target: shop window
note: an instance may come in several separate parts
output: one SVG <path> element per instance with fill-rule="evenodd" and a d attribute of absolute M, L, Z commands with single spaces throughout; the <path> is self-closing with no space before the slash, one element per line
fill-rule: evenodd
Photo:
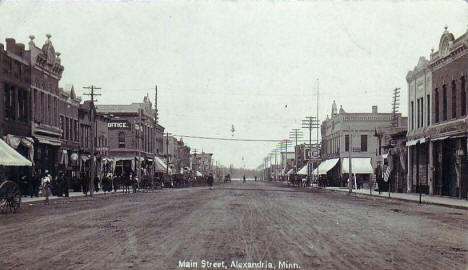
<path fill-rule="evenodd" d="M 119 132 L 118 136 L 119 148 L 125 148 L 125 133 L 123 132 Z"/>
<path fill-rule="evenodd" d="M 361 152 L 367 152 L 367 146 L 368 144 L 367 139 L 367 135 L 361 135 Z"/>

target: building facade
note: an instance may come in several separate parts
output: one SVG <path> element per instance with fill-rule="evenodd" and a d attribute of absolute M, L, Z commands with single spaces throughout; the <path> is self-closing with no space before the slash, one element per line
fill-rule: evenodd
<path fill-rule="evenodd" d="M 466 198 L 468 189 L 467 128 L 468 115 L 467 113 L 468 107 L 466 82 L 468 73 L 468 31 L 456 39 L 452 33 L 446 27 L 440 39 L 438 51 L 433 51 L 430 56 L 429 65 L 432 72 L 432 114 L 431 125 L 427 131 L 427 137 L 430 141 L 428 149 L 429 155 L 429 179 L 433 179 L 429 183 L 429 194 Z"/>
<path fill-rule="evenodd" d="M 213 154 L 211 153 L 206 153 L 202 151 L 201 153 L 195 153 L 191 154 L 191 166 L 192 170 L 201 172 L 204 175 L 210 172 L 212 168 L 212 158 Z"/>
<path fill-rule="evenodd" d="M 164 128 L 157 123 L 155 116 L 156 115 L 148 96 L 145 96 L 142 103 L 133 103 L 129 105 L 97 105 L 97 113 L 105 116 L 109 119 L 108 126 L 108 155 L 116 161 L 116 166 L 115 170 L 117 174 L 126 174 L 135 173 L 137 168 L 143 168 L 142 164 L 152 161 L 156 155 L 160 156 L 163 152 L 163 136 Z"/>
<path fill-rule="evenodd" d="M 31 91 L 30 87 L 31 81 L 31 74 L 29 62 L 28 53 L 25 49 L 24 44 L 18 43 L 13 39 L 10 38 L 6 40 L 6 48 L 0 43 L 0 102 L 1 106 L 0 113 L 0 138 L 5 139 L 7 143 L 24 156 L 33 161 L 34 150 L 33 141 L 31 137 L 31 106 L 32 102 L 30 96 Z"/>
<path fill-rule="evenodd" d="M 60 97 L 59 84 L 64 68 L 61 64 L 60 53 L 56 52 L 50 40 L 51 36 L 47 34 L 47 39 L 42 48 L 37 47 L 34 42 L 34 36 L 30 36 L 28 56 L 31 70 L 31 88 L 32 114 L 31 133 L 35 140 L 35 167 L 41 171 L 49 170 L 54 175 L 56 175 L 58 155 L 61 144 L 62 131 L 60 127 L 58 110 Z"/>
<path fill-rule="evenodd" d="M 418 63 L 414 69 L 408 72 L 406 79 L 408 83 L 408 130 L 407 135 L 408 159 L 407 192 L 418 191 L 429 193 L 429 187 L 432 186 L 432 176 L 429 169 L 429 142 L 426 140 L 428 127 L 431 125 L 432 113 L 432 72 L 430 71 L 429 62 L 426 58 L 420 57 Z"/>
<path fill-rule="evenodd" d="M 379 113 L 377 106 L 372 106 L 372 112 L 368 113 L 346 113 L 342 107 L 338 112 L 335 102 L 333 102 L 332 109 L 332 115 L 325 120 L 321 126 L 321 133 L 322 141 L 321 152 L 322 164 L 328 164 L 333 163 L 332 166 L 327 165 L 327 169 L 321 169 L 319 164 L 319 174 L 327 175 L 331 185 L 345 185 L 345 181 L 349 170 L 349 157 L 351 152 L 351 159 L 353 174 L 355 174 L 363 181 L 368 181 L 370 176 L 376 167 L 379 144 L 378 138 L 375 136 L 376 128 L 392 125 L 395 116 L 391 113 Z M 401 118 L 401 113 L 396 115 Z M 323 163 L 328 160 L 329 162 Z"/>

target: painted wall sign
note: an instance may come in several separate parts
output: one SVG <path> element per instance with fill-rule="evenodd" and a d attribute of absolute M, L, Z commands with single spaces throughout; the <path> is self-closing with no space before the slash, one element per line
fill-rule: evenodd
<path fill-rule="evenodd" d="M 108 128 L 111 129 L 129 129 L 130 127 L 129 123 L 126 121 L 112 121 L 108 123 Z"/>

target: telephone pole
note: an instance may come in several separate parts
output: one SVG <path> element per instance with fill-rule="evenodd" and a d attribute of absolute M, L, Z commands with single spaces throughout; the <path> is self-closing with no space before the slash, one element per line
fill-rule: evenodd
<path fill-rule="evenodd" d="M 318 123 L 316 138 L 316 143 L 317 151 L 319 151 L 319 134 L 320 130 L 319 125 L 320 127 L 319 112 L 319 80 L 317 77 L 317 100 L 316 111 L 317 109 L 316 117 L 317 125 Z M 318 178 L 319 176 L 319 166 L 317 166 L 317 172 L 316 174 Z"/>
<path fill-rule="evenodd" d="M 91 135 L 90 133 L 91 141 L 91 151 L 90 174 L 90 180 L 89 184 L 90 196 L 92 197 L 94 193 L 94 180 L 96 172 L 96 158 L 95 154 L 96 150 L 96 144 L 95 146 L 97 132 L 96 117 L 95 118 L 96 111 L 94 102 L 97 101 L 94 97 L 102 95 L 94 92 L 96 90 L 100 90 L 101 88 L 91 85 L 92 86 L 82 87 L 90 91 L 83 94 L 89 96 L 90 96 L 90 105 L 91 127 Z"/>
<path fill-rule="evenodd" d="M 352 167 L 352 157 L 353 145 L 352 140 L 353 142 L 353 137 L 354 133 L 350 125 L 348 126 L 349 132 L 349 147 L 348 151 L 349 155 L 349 160 L 348 185 L 348 189 L 349 193 L 352 193 L 353 178 Z"/>
<path fill-rule="evenodd" d="M 311 139 L 312 134 L 312 130 L 315 128 L 319 128 L 317 118 L 312 116 L 307 116 L 302 121 L 302 128 L 309 129 L 309 145 L 308 164 L 308 179 L 312 182 L 311 173 L 313 169 L 312 156 L 312 137 Z"/>
<path fill-rule="evenodd" d="M 296 128 L 294 130 L 293 128 L 291 132 L 290 130 L 289 137 L 290 139 L 294 139 L 295 141 L 295 152 L 294 150 L 295 156 L 295 172 L 297 172 L 297 152 L 296 150 L 297 146 L 298 139 L 304 138 L 303 137 L 303 133 L 300 129 Z"/>
<path fill-rule="evenodd" d="M 169 147 L 168 149 L 169 143 L 169 137 L 170 133 L 168 132 L 166 132 L 166 174 L 169 175 Z M 195 150 L 195 155 L 196 153 L 196 148 Z"/>
<path fill-rule="evenodd" d="M 396 126 L 398 125 L 397 121 L 397 117 L 396 114 L 397 114 L 399 110 L 400 100 L 400 88 L 395 88 L 393 91 L 392 111 L 393 117 L 393 125 Z"/>

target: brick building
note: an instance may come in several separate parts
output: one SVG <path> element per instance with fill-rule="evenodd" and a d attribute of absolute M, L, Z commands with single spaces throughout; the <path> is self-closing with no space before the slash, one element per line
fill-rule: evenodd
<path fill-rule="evenodd" d="M 157 123 L 155 110 L 153 108 L 148 96 L 145 96 L 142 103 L 134 103 L 127 105 L 97 105 L 97 110 L 98 114 L 104 115 L 109 119 L 108 126 L 108 147 L 109 156 L 113 158 L 116 163 L 115 171 L 119 174 L 126 174 L 135 173 L 140 163 L 152 162 L 156 155 L 161 155 L 163 150 L 163 136 L 164 128 Z"/>
<path fill-rule="evenodd" d="M 14 39 L 10 38 L 6 40 L 6 48 L 0 43 L 0 102 L 1 106 L 0 113 L 0 138 L 5 139 L 7 143 L 23 155 L 32 161 L 34 152 L 33 143 L 31 136 L 31 102 L 30 93 L 31 73 L 29 64 L 28 53 L 25 49 L 24 44 L 16 43 Z"/>
<path fill-rule="evenodd" d="M 35 140 L 35 166 L 42 171 L 47 169 L 55 175 L 59 148 L 61 145 L 61 139 L 62 131 L 60 127 L 59 116 L 58 112 L 60 99 L 59 82 L 61 78 L 64 68 L 61 64 L 60 53 L 56 52 L 50 39 L 51 35 L 47 35 L 47 39 L 42 48 L 37 47 L 34 42 L 34 36 L 30 36 L 29 51 L 26 51 L 29 61 L 31 72 L 31 91 L 32 113 L 31 133 Z"/>
<path fill-rule="evenodd" d="M 351 150 L 352 164 L 352 172 L 357 176 L 359 181 L 365 182 L 369 180 L 376 167 L 376 158 L 379 146 L 378 140 L 375 136 L 375 128 L 382 127 L 391 126 L 394 118 L 392 113 L 379 113 L 377 106 L 372 106 L 372 112 L 368 113 L 346 113 L 342 107 L 338 112 L 335 102 L 333 102 L 331 119 L 329 116 L 321 125 L 321 135 L 322 139 L 321 154 L 322 161 L 318 168 L 318 174 L 326 176 L 329 180 L 328 184 L 335 185 L 345 185 L 348 178 L 349 168 L 349 153 Z M 401 118 L 401 113 L 396 115 Z"/>
<path fill-rule="evenodd" d="M 467 133 L 466 135 L 468 116 L 467 84 L 468 68 L 468 31 L 456 39 L 452 33 L 446 27 L 440 39 L 438 51 L 432 52 L 430 56 L 429 65 L 432 72 L 432 114 L 431 125 L 427 130 L 427 137 L 429 141 L 428 151 L 429 159 L 428 169 L 429 175 L 429 193 L 462 198 L 467 198 L 468 184 Z"/>
<path fill-rule="evenodd" d="M 182 139 L 178 140 L 172 136 L 164 136 L 163 141 L 163 156 L 168 158 L 170 166 L 174 172 L 180 172 L 184 168 L 189 168 L 190 164 L 190 147 L 185 145 Z"/>
<path fill-rule="evenodd" d="M 191 166 L 192 170 L 201 172 L 203 175 L 207 174 L 211 171 L 212 167 L 212 158 L 213 154 L 211 153 L 206 153 L 202 151 L 201 153 L 195 153 L 191 154 L 190 159 Z"/>
<path fill-rule="evenodd" d="M 58 157 L 58 165 L 60 169 L 64 170 L 66 175 L 74 179 L 77 175 L 79 168 L 80 136 L 78 126 L 79 128 L 79 109 L 81 98 L 76 96 L 73 85 L 68 85 L 64 88 L 59 88 L 59 125 L 62 132 L 60 139 L 61 139 L 61 144 Z"/>
<path fill-rule="evenodd" d="M 420 57 L 417 65 L 413 70 L 408 72 L 406 79 L 408 83 L 408 106 L 409 110 L 408 119 L 408 129 L 406 146 L 408 147 L 408 172 L 406 190 L 407 192 L 416 191 L 417 186 L 422 189 L 425 193 L 429 192 L 429 187 L 432 180 L 429 171 L 429 143 L 426 139 L 427 128 L 431 125 L 432 99 L 432 73 L 429 66 L 429 62 L 425 57 Z"/>

